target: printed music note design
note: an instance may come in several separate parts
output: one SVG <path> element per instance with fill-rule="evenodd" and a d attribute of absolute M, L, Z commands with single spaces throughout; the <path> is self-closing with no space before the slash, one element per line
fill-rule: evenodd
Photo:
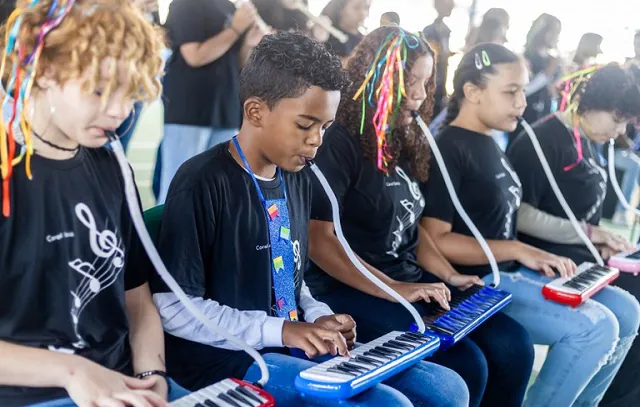
<path fill-rule="evenodd" d="M 403 240 L 403 235 L 406 229 L 417 222 L 425 206 L 425 200 L 420 190 L 419 185 L 415 182 L 406 174 L 402 168 L 396 166 L 396 172 L 400 178 L 404 179 L 413 200 L 407 199 L 403 199 L 399 202 L 404 210 L 404 214 L 397 214 L 396 218 L 398 226 L 396 230 L 392 233 L 393 237 L 393 241 L 391 243 L 391 250 L 387 251 L 387 254 L 397 258 L 398 256 L 397 252 Z"/>
<path fill-rule="evenodd" d="M 75 333 L 78 340 L 73 346 L 81 349 L 87 346 L 79 331 L 80 316 L 88 304 L 102 291 L 115 282 L 124 265 L 124 247 L 122 241 L 116 233 L 108 229 L 98 230 L 94 215 L 86 204 L 81 203 L 75 206 L 76 217 L 89 231 L 89 246 L 95 257 L 92 262 L 87 262 L 77 258 L 68 263 L 71 269 L 82 277 L 76 290 L 71 292 L 72 300 L 71 317 Z"/>

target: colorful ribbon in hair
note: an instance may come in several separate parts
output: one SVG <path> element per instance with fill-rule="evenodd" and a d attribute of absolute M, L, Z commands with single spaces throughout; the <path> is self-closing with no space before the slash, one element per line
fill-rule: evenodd
<path fill-rule="evenodd" d="M 38 6 L 41 0 L 32 0 L 26 9 L 16 8 L 8 19 L 5 40 L 6 45 L 0 65 L 0 78 L 3 78 L 8 57 L 13 60 L 13 69 L 8 81 L 2 104 L 11 103 L 11 116 L 8 123 L 4 123 L 4 117 L 0 116 L 0 170 L 2 177 L 2 210 L 3 216 L 8 217 L 10 213 L 10 194 L 9 182 L 14 168 L 24 157 L 26 171 L 28 178 L 32 178 L 30 160 L 33 153 L 33 148 L 31 136 L 31 128 L 25 113 L 33 85 L 38 72 L 38 62 L 44 46 L 46 35 L 58 26 L 69 13 L 75 4 L 75 0 L 52 0 L 46 19 L 41 28 L 31 53 L 26 54 L 25 45 L 20 43 L 19 38 L 23 13 L 29 9 Z M 14 133 L 14 122 L 18 118 L 24 141 L 24 146 L 21 150 L 20 155 L 16 157 L 17 142 Z"/>
<path fill-rule="evenodd" d="M 563 169 L 566 173 L 581 163 L 583 159 L 583 151 L 582 146 L 579 120 L 577 116 L 577 109 L 579 101 L 579 94 L 591 77 L 601 66 L 592 66 L 567 75 L 563 77 L 556 83 L 561 90 L 562 97 L 559 112 L 569 112 L 573 113 L 573 135 L 578 158 L 575 162 L 564 167 Z"/>
<path fill-rule="evenodd" d="M 377 141 L 377 168 L 387 174 L 387 164 L 391 156 L 388 150 L 389 141 L 402 101 L 402 97 L 406 97 L 405 86 L 405 73 L 408 50 L 418 47 L 419 43 L 418 38 L 412 35 L 408 35 L 400 29 L 389 34 L 378 50 L 373 61 L 368 69 L 363 82 L 353 98 L 356 102 L 362 95 L 362 112 L 360 134 L 364 133 L 364 126 L 366 119 L 367 105 L 376 110 L 372 119 Z"/>

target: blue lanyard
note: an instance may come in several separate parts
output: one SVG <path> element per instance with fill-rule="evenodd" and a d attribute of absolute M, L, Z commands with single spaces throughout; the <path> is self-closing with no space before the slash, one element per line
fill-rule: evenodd
<path fill-rule="evenodd" d="M 266 200 L 262 192 L 259 184 L 239 144 L 237 140 L 237 136 L 234 136 L 233 139 L 234 144 L 239 155 L 242 160 L 245 167 L 247 171 L 250 175 L 256 187 L 257 192 L 265 210 L 267 210 L 266 205 Z M 287 200 L 287 196 L 286 185 L 283 179 L 282 174 L 280 168 L 277 168 L 277 173 L 280 180 L 281 185 L 284 196 L 285 201 Z M 268 212 L 266 216 L 269 216 Z"/>

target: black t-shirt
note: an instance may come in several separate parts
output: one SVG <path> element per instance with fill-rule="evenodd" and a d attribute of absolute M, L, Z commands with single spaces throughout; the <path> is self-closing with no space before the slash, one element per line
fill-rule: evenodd
<path fill-rule="evenodd" d="M 585 221 L 593 225 L 598 225 L 602 215 L 602 208 L 607 188 L 607 172 L 600 166 L 595 144 L 581 136 L 583 159 L 578 165 L 568 171 L 564 169 L 576 162 L 578 157 L 573 130 L 566 127 L 564 123 L 553 114 L 533 127 L 560 189 L 570 207 L 579 221 Z M 529 138 L 526 134 L 520 134 L 506 152 L 523 183 L 523 201 L 540 210 L 549 214 L 566 219 L 567 217 L 551 188 Z M 594 260 L 586 246 L 582 244 L 574 245 L 556 244 L 520 233 L 519 237 L 522 241 L 547 251 L 570 258 L 579 263 Z"/>
<path fill-rule="evenodd" d="M 450 47 L 450 39 L 451 29 L 441 20 L 437 20 L 433 23 L 423 29 L 423 34 L 436 53 L 437 57 L 436 82 L 436 88 L 434 110 L 434 117 L 444 108 L 443 104 L 445 100 L 446 92 L 446 87 L 449 65 L 449 58 L 451 54 Z"/>
<path fill-rule="evenodd" d="M 71 350 L 108 368 L 126 374 L 132 374 L 131 357 L 124 292 L 144 284 L 149 270 L 148 260 L 131 222 L 124 195 L 124 185 L 116 158 L 106 149 L 81 149 L 74 158 L 60 161 L 47 159 L 37 155 L 32 158 L 33 181 L 28 181 L 23 163 L 15 168 L 10 183 L 11 214 L 7 219 L 0 216 L 0 340 L 20 345 L 60 351 Z M 21 406 L 67 396 L 63 389 L 0 386 L 0 406 Z"/>
<path fill-rule="evenodd" d="M 395 280 L 415 282 L 421 278 L 422 272 L 416 261 L 416 250 L 418 242 L 418 226 L 425 204 L 420 188 L 405 165 L 398 166 L 394 172 L 387 175 L 380 171 L 373 162 L 365 159 L 358 136 L 350 134 L 344 127 L 337 123 L 327 130 L 323 144 L 316 158 L 316 163 L 327 179 L 339 202 L 343 232 L 352 249 L 364 260 Z M 342 285 L 313 263 L 304 279 L 314 295 L 324 294 Z M 333 221 L 330 202 L 318 181 L 314 181 L 312 220 Z"/>
<path fill-rule="evenodd" d="M 516 220 L 522 194 L 520 181 L 508 160 L 492 137 L 455 126 L 449 126 L 442 133 L 437 143 L 456 192 L 463 207 L 484 238 L 488 240 L 512 240 L 516 238 Z M 436 162 L 432 159 L 429 179 L 423 190 L 427 202 L 425 215 L 452 224 L 452 232 L 469 236 L 473 235 L 457 212 L 450 198 L 441 172 Z M 490 272 L 489 266 L 467 266 L 453 265 L 460 273 L 484 276 Z M 504 262 L 498 265 L 501 270 L 508 271 L 515 265 L 511 262 Z"/>
<path fill-rule="evenodd" d="M 325 43 L 325 45 L 328 50 L 332 52 L 336 55 L 340 57 L 346 57 L 350 56 L 353 51 L 356 47 L 362 40 L 365 37 L 359 33 L 353 34 L 349 33 L 345 33 L 348 38 L 346 43 L 341 42 L 335 37 L 331 35 Z"/>
<path fill-rule="evenodd" d="M 529 123 L 534 123 L 548 115 L 554 110 L 555 98 L 550 92 L 548 86 L 544 86 L 543 88 L 527 97 L 527 106 L 523 115 L 524 119 Z M 529 63 L 531 68 L 531 74 L 534 76 L 546 70 L 549 62 L 549 56 L 542 56 L 538 54 L 529 53 L 525 53 L 525 57 Z M 560 67 L 554 74 L 552 81 L 559 79 L 561 72 Z"/>
<path fill-rule="evenodd" d="M 210 299 L 239 310 L 261 310 L 275 317 L 274 307 L 268 225 L 263 207 L 251 177 L 231 156 L 228 141 L 185 162 L 172 181 L 164 209 L 158 245 L 168 270 L 188 295 Z M 242 378 L 253 360 L 245 353 L 217 348 L 166 335 L 167 367 L 180 384 L 193 389 L 204 384 L 201 379 L 205 374 L 210 382 L 230 377 Z M 282 173 L 287 189 L 291 235 L 296 265 L 296 296 L 298 299 L 304 272 L 307 268 L 308 234 L 311 200 L 311 185 L 306 170 L 296 173 Z M 280 181 L 277 177 L 272 181 L 258 181 L 267 200 L 283 197 Z M 167 291 L 163 284 L 153 279 L 153 292 Z"/>
<path fill-rule="evenodd" d="M 239 39 L 224 55 L 217 60 L 205 66 L 194 68 L 187 64 L 180 51 L 180 46 L 187 43 L 195 42 L 202 43 L 222 32 L 229 24 L 235 10 L 234 4 L 226 0 L 174 0 L 171 5 L 165 26 L 173 53 L 167 63 L 163 97 L 165 110 L 165 123 L 229 129 L 236 129 L 240 127 L 242 118 L 239 94 L 239 80 L 240 70 L 239 51 L 243 40 Z"/>

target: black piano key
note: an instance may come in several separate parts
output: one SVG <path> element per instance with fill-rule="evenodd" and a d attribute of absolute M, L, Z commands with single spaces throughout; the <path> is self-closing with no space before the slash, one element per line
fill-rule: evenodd
<path fill-rule="evenodd" d="M 367 373 L 370 369 L 357 365 L 348 362 L 344 362 L 340 365 L 345 367 L 361 373 L 362 374 Z"/>
<path fill-rule="evenodd" d="M 380 358 L 384 360 L 390 361 L 394 359 L 394 357 L 392 357 L 387 354 L 380 352 L 379 352 L 374 349 L 373 349 L 364 353 L 364 355 L 368 355 Z"/>
<path fill-rule="evenodd" d="M 445 328 L 440 327 L 434 324 L 428 324 L 427 327 L 435 332 L 436 332 L 448 335 L 454 335 L 455 333 L 455 331 Z"/>
<path fill-rule="evenodd" d="M 254 394 L 249 390 L 245 388 L 242 386 L 238 386 L 235 390 L 240 393 L 244 395 L 246 397 L 258 403 L 262 403 L 262 401 Z"/>
<path fill-rule="evenodd" d="M 200 403 L 197 403 L 193 406 L 196 407 L 206 407 L 206 406 Z M 214 406 L 211 407 L 220 407 L 216 405 Z"/>
<path fill-rule="evenodd" d="M 204 406 L 202 407 L 221 407 L 210 399 L 208 399 L 204 401 Z M 201 406 L 202 406 L 199 402 L 196 406 L 200 405 Z"/>
<path fill-rule="evenodd" d="M 220 393 L 218 396 L 220 399 L 233 406 L 234 407 L 243 407 L 243 406 L 239 404 L 232 398 L 226 394 L 224 393 Z"/>
<path fill-rule="evenodd" d="M 394 340 L 399 341 L 405 343 L 413 347 L 415 347 L 419 346 L 425 342 L 421 342 L 414 339 L 408 338 L 404 336 L 401 335 Z"/>
<path fill-rule="evenodd" d="M 429 341 L 429 337 L 428 339 L 424 334 L 420 334 L 409 332 L 402 334 L 401 337 L 406 338 L 412 339 L 421 343 L 425 343 Z"/>
<path fill-rule="evenodd" d="M 384 353 L 386 353 L 394 358 L 395 358 L 402 355 L 402 352 L 399 351 L 385 346 L 383 345 L 379 345 L 381 346 L 377 346 L 375 349 Z"/>
<path fill-rule="evenodd" d="M 227 391 L 227 395 L 246 405 L 250 407 L 253 407 L 252 403 L 251 403 L 244 398 L 241 394 L 232 389 L 231 389 Z"/>
<path fill-rule="evenodd" d="M 385 347 L 399 350 L 401 352 L 409 351 L 413 349 L 413 347 L 401 343 L 396 341 L 388 341 L 383 344 Z"/>
<path fill-rule="evenodd" d="M 377 360 L 370 358 L 366 356 L 356 356 L 354 360 L 360 363 L 365 363 L 376 367 L 381 366 L 385 363 L 383 363 Z"/>
<path fill-rule="evenodd" d="M 328 369 L 328 371 L 333 371 L 337 373 L 345 374 L 350 375 L 355 377 L 359 375 L 360 373 L 344 367 L 340 365 L 336 366 Z"/>

